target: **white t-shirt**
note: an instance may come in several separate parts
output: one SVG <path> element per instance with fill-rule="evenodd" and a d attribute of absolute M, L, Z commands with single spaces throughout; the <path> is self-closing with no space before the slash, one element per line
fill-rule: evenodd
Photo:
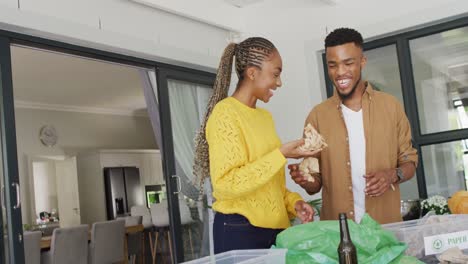
<path fill-rule="evenodd" d="M 348 132 L 350 155 L 353 191 L 354 203 L 355 222 L 359 224 L 365 212 L 365 189 L 366 181 L 363 176 L 366 174 L 366 145 L 364 131 L 362 109 L 356 112 L 348 108 L 342 104 L 341 106 L 343 115 Z"/>

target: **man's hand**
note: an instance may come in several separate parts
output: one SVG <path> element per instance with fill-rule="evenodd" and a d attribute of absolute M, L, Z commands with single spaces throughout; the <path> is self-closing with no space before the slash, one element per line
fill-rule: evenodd
<path fill-rule="evenodd" d="M 319 180 L 314 176 L 312 177 L 315 177 L 315 181 L 313 182 L 308 181 L 308 177 L 302 174 L 299 169 L 299 164 L 289 164 L 288 167 L 291 178 L 293 179 L 295 183 L 299 185 L 304 189 L 311 195 L 318 192 L 321 188 L 321 184 Z"/>
<path fill-rule="evenodd" d="M 398 180 L 395 169 L 388 169 L 370 173 L 364 176 L 366 180 L 366 187 L 365 191 L 366 195 L 373 197 L 377 197 L 383 195 L 391 186 L 394 183 Z"/>
<path fill-rule="evenodd" d="M 301 221 L 303 223 L 307 223 L 313 221 L 314 211 L 312 207 L 309 204 L 302 200 L 298 201 L 297 201 L 295 205 L 295 209 L 297 214 L 297 216 Z"/>
<path fill-rule="evenodd" d="M 291 164 L 287 166 L 290 172 L 291 177 L 294 181 L 297 184 L 304 188 L 304 185 L 308 183 L 308 177 L 302 174 L 300 170 L 299 169 L 299 164 Z"/>

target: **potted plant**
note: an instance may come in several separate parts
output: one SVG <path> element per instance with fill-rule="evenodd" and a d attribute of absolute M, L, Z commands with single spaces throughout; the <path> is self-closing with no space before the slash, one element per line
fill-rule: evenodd
<path fill-rule="evenodd" d="M 421 203 L 422 217 L 430 211 L 435 211 L 433 212 L 437 215 L 449 214 L 450 213 L 447 202 L 446 198 L 442 196 L 438 195 L 434 195 L 422 201 Z"/>

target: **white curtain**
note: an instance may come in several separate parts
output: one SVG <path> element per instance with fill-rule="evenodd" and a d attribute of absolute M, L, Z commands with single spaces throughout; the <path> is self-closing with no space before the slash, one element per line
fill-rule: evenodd
<path fill-rule="evenodd" d="M 197 200 L 199 193 L 198 186 L 193 186 L 194 176 L 192 172 L 194 155 L 194 140 L 196 133 L 200 127 L 209 97 L 212 91 L 210 87 L 188 82 L 173 80 L 168 80 L 169 95 L 172 130 L 174 146 L 174 151 L 176 162 L 176 174 L 180 177 L 182 193 L 192 199 Z"/>
<path fill-rule="evenodd" d="M 143 87 L 144 95 L 147 107 L 147 110 L 153 130 L 154 135 L 158 146 L 162 153 L 162 143 L 161 128 L 159 110 L 157 98 L 156 94 L 157 94 L 156 76 L 154 71 L 145 70 L 141 69 L 139 72 L 141 79 Z"/>

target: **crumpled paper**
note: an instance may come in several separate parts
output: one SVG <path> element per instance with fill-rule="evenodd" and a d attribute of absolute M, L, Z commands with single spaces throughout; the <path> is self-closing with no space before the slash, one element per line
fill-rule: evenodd
<path fill-rule="evenodd" d="M 310 123 L 304 128 L 304 138 L 305 142 L 304 145 L 300 146 L 300 149 L 304 151 L 314 151 L 325 148 L 328 146 L 323 138 Z M 299 166 L 299 170 L 303 175 L 308 177 L 308 182 L 315 182 L 313 175 L 320 172 L 318 159 L 313 157 L 310 157 L 303 159 Z"/>
<path fill-rule="evenodd" d="M 463 254 L 463 253 L 458 247 L 454 247 L 446 250 L 439 256 L 438 255 L 438 260 L 439 260 L 441 264 L 467 264 L 468 262 L 468 255 Z"/>

